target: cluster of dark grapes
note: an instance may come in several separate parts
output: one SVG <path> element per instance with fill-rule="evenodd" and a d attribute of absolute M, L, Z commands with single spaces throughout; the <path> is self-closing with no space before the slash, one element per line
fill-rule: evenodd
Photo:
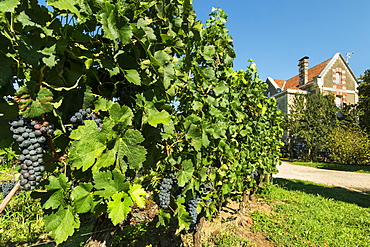
<path fill-rule="evenodd" d="M 171 174 L 170 173 L 169 178 L 163 178 L 159 190 L 160 188 L 159 199 L 159 203 L 160 207 L 164 208 L 164 209 L 168 208 L 169 204 L 170 204 L 171 192 L 173 185 L 175 181 L 175 177 L 174 174 Z"/>
<path fill-rule="evenodd" d="M 20 172 L 21 174 L 19 178 L 21 189 L 26 190 L 33 190 L 38 186 L 42 176 L 42 172 L 46 169 L 43 165 L 43 158 L 44 154 L 49 147 L 47 143 L 47 140 L 54 132 L 53 126 L 46 121 L 40 122 L 36 119 L 30 119 L 19 116 L 17 119 L 10 121 L 10 129 L 13 133 L 13 137 L 18 143 L 21 153 L 18 158 L 20 162 Z"/>
<path fill-rule="evenodd" d="M 203 185 L 202 193 L 205 193 L 215 190 L 211 185 L 211 183 L 208 183 Z M 205 203 L 207 204 L 211 202 L 212 202 L 212 198 L 210 198 L 206 200 Z"/>
<path fill-rule="evenodd" d="M 13 188 L 17 182 L 16 180 L 4 180 L 0 181 L 1 186 L 0 186 L 3 198 L 5 198 L 10 192 Z"/>
<path fill-rule="evenodd" d="M 73 114 L 70 118 L 70 122 L 72 123 L 72 127 L 67 130 L 71 131 L 79 126 L 84 125 L 84 120 L 93 120 L 97 125 L 100 132 L 102 128 L 102 120 L 97 117 L 90 108 L 88 108 L 85 110 L 81 109 L 77 112 Z"/>
<path fill-rule="evenodd" d="M 192 217 L 192 221 L 190 221 L 194 224 L 197 224 L 198 222 L 198 216 L 197 207 L 200 200 L 200 195 L 198 194 L 188 202 L 188 212 L 191 217 Z"/>

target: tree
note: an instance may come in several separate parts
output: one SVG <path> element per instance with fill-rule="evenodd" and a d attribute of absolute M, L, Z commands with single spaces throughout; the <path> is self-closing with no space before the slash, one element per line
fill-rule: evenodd
<path fill-rule="evenodd" d="M 303 142 L 307 151 L 306 158 L 313 161 L 318 155 L 323 146 L 326 142 L 326 138 L 331 131 L 337 124 L 337 116 L 338 110 L 335 105 L 333 99 L 330 95 L 325 96 L 320 93 L 309 93 L 305 94 L 297 94 L 293 100 L 290 112 L 285 119 L 285 130 L 289 133 L 289 137 Z"/>
<path fill-rule="evenodd" d="M 360 112 L 360 125 L 369 135 L 370 131 L 370 70 L 366 70 L 364 74 L 365 75 L 361 75 L 360 80 L 361 80 L 358 88 L 359 96 L 358 109 Z"/>

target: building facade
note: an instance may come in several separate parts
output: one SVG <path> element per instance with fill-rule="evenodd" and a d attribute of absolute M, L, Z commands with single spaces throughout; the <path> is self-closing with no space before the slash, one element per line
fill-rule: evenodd
<path fill-rule="evenodd" d="M 340 53 L 336 53 L 332 58 L 328 59 L 317 65 L 309 69 L 309 57 L 304 57 L 299 60 L 298 68 L 298 75 L 295 76 L 287 80 L 279 80 L 268 77 L 266 81 L 268 88 L 265 94 L 270 97 L 275 97 L 277 101 L 277 107 L 281 110 L 283 114 L 289 114 L 289 106 L 292 102 L 293 98 L 298 94 L 303 94 L 311 92 L 320 92 L 326 95 L 333 95 L 335 104 L 340 108 L 352 104 L 357 104 L 358 100 L 358 90 L 357 92 L 358 83 L 357 79 L 346 61 Z"/>

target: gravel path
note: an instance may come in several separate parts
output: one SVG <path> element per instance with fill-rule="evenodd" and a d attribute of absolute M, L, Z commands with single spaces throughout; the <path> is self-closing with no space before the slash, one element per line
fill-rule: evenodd
<path fill-rule="evenodd" d="M 370 192 L 370 174 L 350 172 L 328 170 L 296 165 L 293 165 L 287 162 L 282 162 L 282 165 L 278 166 L 279 173 L 274 175 L 272 177 L 291 179 L 297 179 L 314 182 L 315 183 L 325 184 L 331 186 L 335 186 L 358 191 L 365 192 Z"/>

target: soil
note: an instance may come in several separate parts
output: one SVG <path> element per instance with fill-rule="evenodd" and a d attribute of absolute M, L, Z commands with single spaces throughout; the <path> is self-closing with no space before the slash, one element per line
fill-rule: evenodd
<path fill-rule="evenodd" d="M 256 210 L 266 214 L 273 214 L 274 212 L 271 206 L 266 203 L 263 199 L 256 199 L 248 203 L 246 213 L 245 215 L 238 214 L 239 204 L 235 202 L 230 202 L 227 206 L 223 208 L 218 217 L 209 221 L 205 221 L 202 230 L 202 242 L 213 242 L 213 238 L 217 235 L 227 232 L 229 233 L 231 232 L 240 238 L 245 239 L 250 241 L 253 247 L 274 247 L 278 245 L 268 240 L 267 235 L 262 232 L 254 232 L 252 229 L 252 225 L 253 221 L 251 215 Z M 191 247 L 193 243 L 189 243 L 189 240 L 183 239 L 186 247 Z"/>

